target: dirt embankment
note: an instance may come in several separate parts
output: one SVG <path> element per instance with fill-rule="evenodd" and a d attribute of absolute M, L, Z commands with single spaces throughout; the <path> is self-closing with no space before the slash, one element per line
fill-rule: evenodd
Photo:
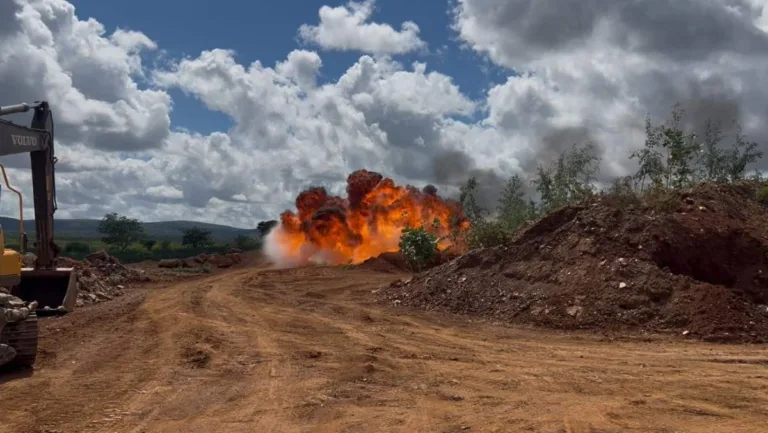
<path fill-rule="evenodd" d="M 475 251 L 402 282 L 396 282 L 385 293 L 386 299 L 400 305 L 479 316 L 501 321 L 527 323 L 561 329 L 633 330 L 657 332 L 675 332 L 714 341 L 768 342 L 768 209 L 755 200 L 757 183 L 742 182 L 734 185 L 703 184 L 691 190 L 675 193 L 666 201 L 671 211 L 659 212 L 658 207 L 644 204 L 628 206 L 611 197 L 601 197 L 579 205 L 565 207 L 543 218 L 522 231 L 507 245 Z"/>

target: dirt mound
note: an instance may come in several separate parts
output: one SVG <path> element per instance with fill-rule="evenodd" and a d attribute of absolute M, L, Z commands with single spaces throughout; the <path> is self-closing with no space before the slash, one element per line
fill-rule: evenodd
<path fill-rule="evenodd" d="M 243 263 L 244 259 L 240 250 L 232 250 L 225 254 L 210 254 L 202 253 L 196 256 L 185 259 L 169 259 L 158 261 L 158 267 L 163 268 L 189 268 L 210 266 L 222 269 L 231 267 L 238 264 Z"/>
<path fill-rule="evenodd" d="M 480 316 L 502 321 L 528 323 L 562 329 L 636 330 L 658 332 L 677 332 L 716 341 L 768 341 L 768 209 L 755 201 L 757 182 L 742 182 L 734 185 L 702 184 L 691 190 L 673 193 L 665 199 L 666 212 L 660 212 L 657 204 L 622 205 L 615 197 L 603 197 L 555 211 L 518 233 L 508 245 L 472 252 L 417 276 L 407 282 L 397 282 L 385 293 L 388 299 L 402 305 Z"/>
<path fill-rule="evenodd" d="M 382 272 L 396 273 L 399 272 L 407 272 L 412 271 L 407 262 L 400 252 L 387 252 L 366 260 L 356 266 L 366 269 Z M 431 268 L 447 262 L 457 257 L 456 253 L 442 252 L 437 254 L 432 262 L 426 265 L 425 268 Z"/>
<path fill-rule="evenodd" d="M 57 258 L 56 267 L 73 267 L 77 275 L 79 286 L 77 301 L 77 306 L 81 306 L 109 300 L 115 297 L 123 295 L 126 288 L 135 283 L 148 282 L 149 278 L 143 272 L 122 265 L 118 259 L 104 251 L 99 251 L 87 256 L 82 262 L 66 257 Z"/>
<path fill-rule="evenodd" d="M 406 272 L 410 270 L 406 261 L 402 255 L 398 252 L 387 252 L 368 259 L 356 266 L 362 268 L 382 272 L 388 272 L 392 273 L 401 272 Z"/>

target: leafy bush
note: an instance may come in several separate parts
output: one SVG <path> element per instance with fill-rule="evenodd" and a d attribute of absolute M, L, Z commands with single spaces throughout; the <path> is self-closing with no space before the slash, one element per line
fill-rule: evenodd
<path fill-rule="evenodd" d="M 419 271 L 436 257 L 438 250 L 437 246 L 438 240 L 436 236 L 429 232 L 423 227 L 415 228 L 408 227 L 403 230 L 400 238 L 399 247 L 401 253 L 412 269 Z"/>
<path fill-rule="evenodd" d="M 633 185 L 633 179 L 630 177 L 623 177 L 614 180 L 609 188 L 603 192 L 603 195 L 608 198 L 613 206 L 622 209 L 630 207 L 640 206 L 642 202 L 641 196 L 638 194 Z"/>
<path fill-rule="evenodd" d="M 234 244 L 236 248 L 246 251 L 256 250 L 261 248 L 261 241 L 244 235 L 238 235 L 234 240 Z"/>
<path fill-rule="evenodd" d="M 147 251 L 151 251 L 154 247 L 156 245 L 157 241 L 153 239 L 146 239 L 141 242 L 141 243 Z"/>
<path fill-rule="evenodd" d="M 501 221 L 482 221 L 469 228 L 466 237 L 466 241 L 467 247 L 471 249 L 482 248 L 488 248 L 501 245 L 511 240 L 513 230 L 509 230 Z"/>
<path fill-rule="evenodd" d="M 680 204 L 676 194 L 673 190 L 664 187 L 660 185 L 654 185 L 645 192 L 643 198 L 647 206 L 661 213 L 670 213 L 676 211 Z"/>

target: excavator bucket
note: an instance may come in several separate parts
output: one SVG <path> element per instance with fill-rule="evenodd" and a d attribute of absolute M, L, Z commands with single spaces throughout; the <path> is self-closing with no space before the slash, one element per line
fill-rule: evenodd
<path fill-rule="evenodd" d="M 36 269 L 32 268 L 22 268 L 20 284 L 14 288 L 14 295 L 28 302 L 38 301 L 37 316 L 65 314 L 74 310 L 78 291 L 75 268 Z"/>

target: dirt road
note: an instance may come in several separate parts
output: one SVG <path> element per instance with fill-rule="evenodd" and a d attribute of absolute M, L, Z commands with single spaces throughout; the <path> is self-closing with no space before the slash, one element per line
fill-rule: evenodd
<path fill-rule="evenodd" d="M 253 268 L 235 270 L 190 282 L 128 294 L 119 300 L 80 310 L 67 317 L 43 322 L 40 362 L 35 372 L 0 376 L 0 432 L 372 432 L 768 432 L 768 354 L 763 346 L 726 346 L 666 340 L 617 342 L 598 337 L 495 327 L 442 316 L 411 313 L 371 304 L 371 293 L 398 276 L 358 269 L 324 268 L 272 271 Z"/>

